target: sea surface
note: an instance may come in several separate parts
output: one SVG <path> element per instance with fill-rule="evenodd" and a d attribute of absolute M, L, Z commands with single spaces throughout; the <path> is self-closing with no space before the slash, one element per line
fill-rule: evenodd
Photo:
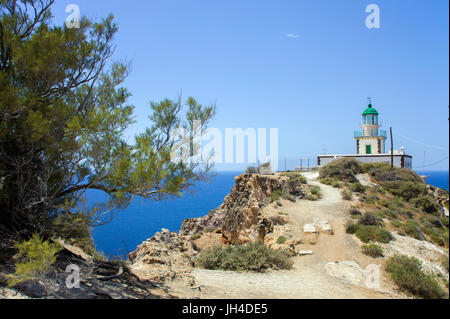
<path fill-rule="evenodd" d="M 203 183 L 199 185 L 195 194 L 187 194 L 183 197 L 175 200 L 169 200 L 160 202 L 156 202 L 140 199 L 136 199 L 128 208 L 117 215 L 112 222 L 104 226 L 98 227 L 93 230 L 93 236 L 97 250 L 101 251 L 108 257 L 124 257 L 144 241 L 152 237 L 157 232 L 164 228 L 174 232 L 178 232 L 184 219 L 205 216 L 211 210 L 217 208 L 222 203 L 225 196 L 229 194 L 235 183 L 233 178 L 243 172 L 218 172 L 216 177 L 211 180 L 209 184 Z M 449 171 L 434 171 L 424 173 L 429 177 L 427 182 L 434 186 L 449 190 Z M 421 175 L 424 172 L 417 172 Z"/>
<path fill-rule="evenodd" d="M 235 177 L 243 173 L 241 172 L 218 172 L 216 176 L 208 183 L 201 183 L 197 185 L 195 194 L 186 194 L 181 198 L 156 202 L 148 200 L 139 199 L 135 199 L 132 203 L 126 210 L 119 212 L 112 222 L 106 225 L 94 228 L 93 233 L 94 240 L 97 250 L 103 252 L 106 257 L 124 257 L 144 241 L 152 237 L 157 232 L 164 228 L 174 232 L 179 232 L 183 220 L 190 218 L 205 216 L 212 210 L 220 206 L 235 184 Z"/>

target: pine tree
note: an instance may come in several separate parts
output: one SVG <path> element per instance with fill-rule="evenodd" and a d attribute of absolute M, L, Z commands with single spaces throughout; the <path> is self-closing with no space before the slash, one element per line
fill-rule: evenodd
<path fill-rule="evenodd" d="M 54 0 L 0 0 L 0 223 L 1 233 L 8 231 L 23 232 L 29 235 L 33 233 L 45 233 L 60 215 L 83 214 L 87 216 L 91 227 L 109 222 L 117 211 L 126 207 L 137 196 L 154 200 L 181 195 L 192 188 L 196 182 L 211 178 L 212 166 L 209 162 L 180 160 L 176 162 L 171 161 L 171 155 L 176 149 L 174 134 L 179 127 L 187 128 L 191 140 L 200 133 L 194 130 L 194 121 L 200 121 L 203 131 L 215 114 L 215 105 L 203 107 L 190 97 L 185 105 L 180 98 L 150 104 L 151 112 L 148 128 L 131 143 L 124 140 L 124 132 L 134 121 L 133 106 L 128 103 L 130 92 L 122 85 L 129 72 L 129 65 L 114 62 L 112 58 L 114 50 L 113 39 L 118 29 L 111 15 L 99 22 L 81 19 L 79 29 L 52 24 L 50 10 Z M 85 195 L 87 190 L 97 190 L 106 194 L 104 201 L 83 209 Z M 187 105 L 186 117 L 180 116 Z"/>

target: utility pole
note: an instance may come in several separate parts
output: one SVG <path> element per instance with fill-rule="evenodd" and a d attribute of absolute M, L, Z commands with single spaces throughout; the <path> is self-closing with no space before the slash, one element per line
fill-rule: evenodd
<path fill-rule="evenodd" d="M 286 157 L 284 161 L 285 163 L 285 173 L 287 170 L 287 164 Z"/>
<path fill-rule="evenodd" d="M 303 159 L 300 159 L 300 170 L 302 173 L 303 169 Z"/>
<path fill-rule="evenodd" d="M 425 169 L 425 165 L 426 151 L 424 151 L 424 155 L 423 166 L 423 176 L 425 176 L 425 171 L 424 173 Z"/>
<path fill-rule="evenodd" d="M 393 151 L 394 153 L 393 146 L 393 138 L 392 127 L 390 127 L 390 133 L 391 149 L 391 168 L 394 168 L 394 155 Z"/>

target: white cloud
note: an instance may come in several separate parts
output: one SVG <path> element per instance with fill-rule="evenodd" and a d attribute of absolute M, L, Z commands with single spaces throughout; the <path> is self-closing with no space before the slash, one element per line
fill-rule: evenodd
<path fill-rule="evenodd" d="M 300 37 L 300 35 L 293 33 L 289 33 L 285 35 L 287 36 L 285 37 L 296 39 Z"/>

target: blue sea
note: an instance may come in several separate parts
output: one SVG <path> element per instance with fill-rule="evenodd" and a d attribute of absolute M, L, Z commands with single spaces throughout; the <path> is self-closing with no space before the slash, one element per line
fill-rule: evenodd
<path fill-rule="evenodd" d="M 222 203 L 225 196 L 229 194 L 235 183 L 234 178 L 242 172 L 219 172 L 216 177 L 207 184 L 203 183 L 198 186 L 195 194 L 187 194 L 183 197 L 178 199 L 159 202 L 148 201 L 141 199 L 136 199 L 126 210 L 119 213 L 112 222 L 104 226 L 98 227 L 93 230 L 93 235 L 97 250 L 102 251 L 108 257 L 114 257 L 116 256 L 125 257 L 127 253 L 133 251 L 140 244 L 147 239 L 153 237 L 154 233 L 166 228 L 174 232 L 178 232 L 184 219 L 204 216 L 211 210 L 217 208 Z M 435 171 L 424 173 L 429 176 L 428 183 L 434 186 L 449 190 L 449 171 Z"/>
<path fill-rule="evenodd" d="M 106 225 L 94 228 L 93 232 L 93 236 L 97 250 L 102 252 L 108 257 L 124 257 L 144 241 L 152 237 L 157 232 L 164 228 L 174 232 L 179 232 L 183 220 L 190 218 L 205 216 L 212 210 L 220 206 L 235 184 L 235 177 L 243 173 L 241 172 L 218 172 L 216 176 L 208 183 L 201 183 L 197 185 L 196 190 L 194 194 L 186 194 L 181 198 L 156 202 L 148 200 L 139 199 L 135 199 L 129 207 L 117 215 L 112 222 Z"/>

